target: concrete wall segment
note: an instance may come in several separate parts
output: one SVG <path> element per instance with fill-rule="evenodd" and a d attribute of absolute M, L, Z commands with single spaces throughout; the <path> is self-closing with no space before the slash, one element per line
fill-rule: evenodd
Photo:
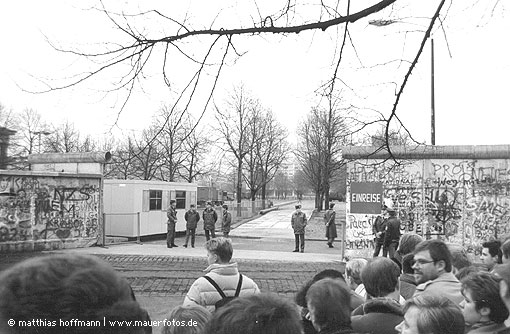
<path fill-rule="evenodd" d="M 390 146 L 391 156 L 386 148 L 365 146 L 343 146 L 342 153 L 343 158 L 347 160 L 368 159 L 424 159 L 510 159 L 510 145 L 484 145 L 472 146 L 468 145 L 446 146 L 428 146 L 422 145 L 418 146 Z"/>
<path fill-rule="evenodd" d="M 4 252 L 83 247 L 96 243 L 99 236 L 100 184 L 101 176 L 65 175 L 61 173 L 29 172 L 15 172 L 1 170 L 0 175 L 0 252 Z"/>
<path fill-rule="evenodd" d="M 470 152 L 467 157 L 455 159 L 450 158 L 434 159 L 423 157 L 415 159 L 396 162 L 392 160 L 376 159 L 359 159 L 348 162 L 348 175 L 347 179 L 348 201 L 350 197 L 349 182 L 383 182 L 385 202 L 394 208 L 402 221 L 401 233 L 414 233 L 434 238 L 438 237 L 450 242 L 463 245 L 472 257 L 479 257 L 481 249 L 481 243 L 486 240 L 510 236 L 510 157 L 501 158 L 503 150 L 483 153 L 482 156 L 499 156 L 500 158 L 472 159 L 473 152 L 482 152 L 461 147 L 458 151 Z M 371 256 L 373 245 L 372 225 L 377 215 L 363 215 L 349 213 L 349 202 L 347 208 L 347 249 L 351 256 Z M 457 147 L 451 147 L 447 151 L 455 151 Z"/>

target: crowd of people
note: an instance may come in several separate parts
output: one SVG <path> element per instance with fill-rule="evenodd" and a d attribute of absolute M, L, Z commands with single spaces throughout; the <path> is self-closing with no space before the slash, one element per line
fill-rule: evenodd
<path fill-rule="evenodd" d="M 509 334 L 510 284 L 510 242 L 488 241 L 482 245 L 482 264 L 473 265 L 461 246 L 446 243 L 438 239 L 424 240 L 416 234 L 404 234 L 400 239 L 392 257 L 355 258 L 348 261 L 344 268 L 338 264 L 332 264 L 332 268 L 319 272 L 309 282 L 304 282 L 293 300 L 267 291 L 261 291 L 254 280 L 239 272 L 237 264 L 232 262 L 233 250 L 231 239 L 223 237 L 211 238 L 205 243 L 208 265 L 203 276 L 197 278 L 188 291 L 181 305 L 169 311 L 166 320 L 154 322 L 137 301 L 129 283 L 107 263 L 95 257 L 71 253 L 38 257 L 19 263 L 0 273 L 0 333 L 12 334 L 33 333 L 151 333 L 154 327 L 163 334 L 194 333 L 241 333 L 245 334 L 280 333 L 330 334 L 365 333 L 469 334 L 488 333 Z M 41 322 L 30 324 L 36 319 Z"/>

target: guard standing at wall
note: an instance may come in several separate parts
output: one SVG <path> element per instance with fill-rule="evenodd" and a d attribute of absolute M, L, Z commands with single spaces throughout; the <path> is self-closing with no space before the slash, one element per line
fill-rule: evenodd
<path fill-rule="evenodd" d="M 214 238 L 216 237 L 215 232 L 215 225 L 218 218 L 218 216 L 215 209 L 213 207 L 212 209 L 212 204 L 209 200 L 206 204 L 206 209 L 203 211 L 202 216 L 204 223 L 204 229 L 207 242 L 211 237 Z"/>
<path fill-rule="evenodd" d="M 167 226 L 167 248 L 178 247 L 175 243 L 175 226 L 177 222 L 176 202 L 175 200 L 171 200 L 170 202 L 170 206 L 167 211 L 167 219 L 168 217 Z"/>
<path fill-rule="evenodd" d="M 398 246 L 401 234 L 400 229 L 401 222 L 399 218 L 396 217 L 396 212 L 393 208 L 388 208 L 387 210 L 389 217 L 386 222 L 386 231 L 384 239 L 384 247 L 388 249 L 388 254 L 390 259 L 394 257 L 396 250 Z"/>
<path fill-rule="evenodd" d="M 292 215 L 291 220 L 291 224 L 294 231 L 295 239 L 295 250 L 292 252 L 299 252 L 304 253 L 305 239 L 305 230 L 307 223 L 307 219 L 305 213 L 301 211 L 301 205 L 295 205 L 296 211 Z"/>
<path fill-rule="evenodd" d="M 329 206 L 329 210 L 327 210 L 324 216 L 324 219 L 326 228 L 326 232 L 327 244 L 329 248 L 333 248 L 333 244 L 334 240 L 337 236 L 336 224 L 335 221 L 336 217 L 336 213 L 333 208 L 335 204 L 330 202 Z"/>
<path fill-rule="evenodd" d="M 194 248 L 195 242 L 195 237 L 197 225 L 200 219 L 200 214 L 197 212 L 194 204 L 190 204 L 190 210 L 189 210 L 185 213 L 186 227 L 186 237 L 184 247 L 187 247 L 190 236 L 191 236 L 191 247 Z"/>
<path fill-rule="evenodd" d="M 381 213 L 376 219 L 372 227 L 373 232 L 374 236 L 374 245 L 375 249 L 374 250 L 373 257 L 378 257 L 382 246 L 383 250 L 383 257 L 387 256 L 388 251 L 387 247 L 384 247 L 385 233 L 386 229 L 387 213 L 387 206 L 382 204 Z"/>
<path fill-rule="evenodd" d="M 222 223 L 222 228 L 223 236 L 226 238 L 228 238 L 230 230 L 231 230 L 232 215 L 231 214 L 228 210 L 228 205 L 224 204 L 222 206 L 223 210 Z"/>

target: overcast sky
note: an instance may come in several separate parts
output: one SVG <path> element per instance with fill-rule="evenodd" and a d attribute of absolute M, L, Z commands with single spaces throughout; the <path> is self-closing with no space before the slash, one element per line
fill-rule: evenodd
<path fill-rule="evenodd" d="M 114 40 L 119 36 L 105 16 L 95 11 L 82 10 L 95 1 L 39 0 L 21 0 L 0 2 L 0 32 L 3 46 L 0 55 L 0 103 L 15 110 L 30 108 L 38 110 L 45 119 L 56 124 L 66 120 L 74 122 L 81 132 L 96 135 L 107 132 L 113 124 L 123 100 L 117 95 L 97 93 L 107 87 L 106 82 L 92 81 L 74 88 L 46 94 L 28 94 L 19 88 L 42 89 L 41 79 L 58 80 L 87 69 L 86 64 L 77 57 L 56 52 L 47 43 L 45 36 L 55 43 L 67 47 L 91 49 L 103 42 Z M 469 1 L 451 7 L 444 27 L 446 38 L 441 29 L 435 29 L 436 119 L 436 144 L 510 144 L 508 132 L 510 60 L 510 15 L 502 3 L 491 13 L 493 1 Z M 235 62 L 231 58 L 221 78 L 215 101 L 221 103 L 226 91 L 235 84 L 243 82 L 264 105 L 272 109 L 291 132 L 318 100 L 315 91 L 332 73 L 331 68 L 338 43 L 335 28 L 326 31 L 287 36 L 268 36 L 249 38 L 233 38 L 237 51 L 247 53 Z M 364 109 L 364 115 L 374 116 L 368 110 L 377 110 L 387 115 L 394 101 L 395 84 L 399 87 L 408 64 L 395 62 L 382 66 L 378 65 L 394 59 L 411 59 L 419 45 L 421 34 L 438 1 L 399 0 L 392 8 L 351 25 L 351 36 L 354 46 L 346 47 L 345 58 L 339 72 L 344 83 L 343 94 L 348 102 Z M 430 142 L 430 48 L 428 44 L 416 70 L 409 82 L 398 110 L 400 117 L 418 140 Z M 122 130 L 140 129 L 150 124 L 150 117 L 162 104 L 171 102 L 176 95 L 167 91 L 156 71 L 147 76 L 143 91 L 139 89 L 120 116 L 119 125 Z M 140 8 L 157 7 L 167 14 L 179 18 L 186 17 L 207 26 L 217 14 L 216 1 L 194 1 L 190 4 L 180 0 L 178 9 L 174 1 L 129 1 L 125 1 L 122 8 L 128 12 Z M 221 5 L 231 3 L 217 18 L 217 22 L 235 26 L 250 18 L 249 13 L 255 13 L 252 1 L 234 2 L 222 1 Z M 179 60 L 172 63 L 172 88 L 178 90 L 189 77 L 186 65 Z M 397 23 L 384 27 L 369 25 L 368 20 L 393 18 Z M 144 21 L 146 31 L 167 32 L 160 22 Z M 259 10 L 270 12 L 276 8 L 277 1 L 259 1 Z M 190 40 L 186 46 L 198 54 L 205 47 Z M 203 103 L 197 101 L 195 107 L 197 115 Z M 376 2 L 360 0 L 354 6 Z M 468 2 L 478 4 L 474 7 L 466 6 Z"/>

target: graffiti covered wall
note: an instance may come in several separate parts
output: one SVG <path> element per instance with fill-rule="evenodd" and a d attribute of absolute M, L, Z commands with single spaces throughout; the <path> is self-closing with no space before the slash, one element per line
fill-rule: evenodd
<path fill-rule="evenodd" d="M 100 178 L 81 176 L 64 175 L 60 173 L 40 173 L 0 171 L 0 252 L 82 247 L 95 243 L 99 233 L 99 224 Z"/>
<path fill-rule="evenodd" d="M 402 222 L 401 233 L 416 233 L 425 237 L 438 237 L 448 242 L 463 245 L 472 257 L 479 257 L 481 250 L 481 243 L 487 240 L 504 238 L 510 234 L 510 157 L 505 159 L 500 156 L 495 159 L 490 159 L 490 154 L 484 154 L 482 158 L 471 155 L 467 158 L 450 158 L 435 154 L 432 158 L 413 156 L 414 159 L 400 160 L 398 165 L 394 160 L 373 159 L 369 160 L 354 160 L 348 164 L 348 193 L 350 182 L 383 182 L 383 193 L 384 201 L 395 209 Z M 350 214 L 347 204 L 347 242 L 346 247 L 353 255 L 370 256 L 373 250 L 373 241 L 372 226 L 377 215 Z"/>

